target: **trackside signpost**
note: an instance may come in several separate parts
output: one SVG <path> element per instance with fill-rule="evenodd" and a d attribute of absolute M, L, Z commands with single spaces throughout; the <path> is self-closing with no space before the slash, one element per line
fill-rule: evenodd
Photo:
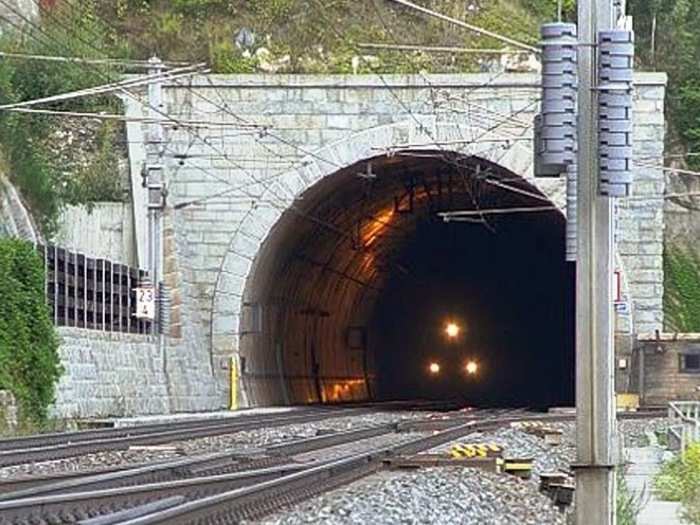
<path fill-rule="evenodd" d="M 137 288 L 135 288 L 136 298 L 136 317 L 142 319 L 155 320 L 155 290 L 153 286 L 149 285 L 145 285 Z"/>

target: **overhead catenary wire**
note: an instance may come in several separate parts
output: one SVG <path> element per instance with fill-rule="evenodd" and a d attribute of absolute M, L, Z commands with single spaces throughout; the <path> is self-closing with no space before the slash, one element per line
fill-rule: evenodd
<path fill-rule="evenodd" d="M 489 30 L 484 29 L 468 23 L 429 9 L 405 0 L 387 0 L 389 1 L 417 11 L 427 15 L 466 29 L 484 36 L 490 37 L 505 43 L 519 48 L 532 53 L 539 54 L 540 50 L 537 48 L 494 32 Z"/>
<path fill-rule="evenodd" d="M 258 180 L 254 178 L 255 182 L 251 184 L 258 184 L 259 182 Z M 228 158 L 228 156 L 226 155 L 222 155 L 223 157 Z M 223 181 L 222 179 L 222 182 L 226 182 L 228 181 Z M 279 197 L 277 194 L 276 196 L 279 198 Z M 206 173 L 206 170 L 202 170 L 205 171 Z M 409 112 L 410 114 L 410 109 Z M 181 123 L 184 124 L 186 123 Z"/>
<path fill-rule="evenodd" d="M 519 110 L 507 116 L 500 122 L 495 125 L 490 127 L 478 137 L 481 139 L 491 131 L 506 123 L 514 118 L 514 116 L 535 105 L 540 100 L 538 99 L 524 106 Z M 377 0 L 372 0 L 372 4 L 380 22 L 388 33 L 397 44 L 398 42 L 391 28 L 385 21 L 377 4 Z M 477 209 L 479 208 L 479 202 L 470 191 L 468 186 L 465 187 L 471 198 L 473 206 Z M 424 74 L 420 74 L 425 83 L 429 85 L 431 89 L 431 93 L 434 93 L 434 87 L 428 78 Z M 495 75 L 486 83 L 479 87 L 488 85 L 503 74 L 506 71 L 504 70 Z M 430 133 L 427 134 L 440 151 L 445 151 L 435 140 Z M 459 169 L 459 162 L 455 162 L 443 157 L 445 162 L 454 164 Z M 474 120 L 472 115 L 470 105 L 467 114 L 470 120 Z M 457 128 L 461 137 L 465 138 L 461 128 L 458 124 Z M 473 132 L 471 143 L 477 142 L 477 137 Z M 484 223 L 489 229 L 493 230 L 482 216 Z M 512 189 L 507 184 L 502 189 Z M 487 177 L 484 181 L 490 184 L 490 181 Z M 524 126 L 526 131 L 529 130 L 529 126 Z M 410 109 L 403 104 L 409 112 L 410 114 Z M 402 101 L 394 95 L 400 103 Z M 538 199 L 543 199 L 539 195 Z M 466 90 L 467 93 L 472 90 Z M 513 193 L 519 193 L 517 190 Z M 469 128 L 473 130 L 474 127 Z"/>
<path fill-rule="evenodd" d="M 4 51 L 0 51 L 0 57 L 21 60 L 29 60 L 49 62 L 71 63 L 97 65 L 120 66 L 128 68 L 148 68 L 152 67 L 147 60 L 136 60 L 112 58 L 86 58 L 69 56 L 47 55 L 17 53 Z M 168 61 L 164 61 L 163 64 L 168 67 L 178 67 L 190 65 L 188 62 Z"/>
<path fill-rule="evenodd" d="M 305 151 L 305 153 L 309 154 L 312 156 L 318 157 L 318 155 L 315 155 L 311 152 Z M 294 145 L 294 144 L 287 141 L 286 143 L 293 147 L 297 147 L 298 149 L 298 146 Z M 223 193 L 227 193 L 225 192 L 219 192 L 214 196 L 219 196 Z M 239 117 L 235 115 L 233 116 L 237 118 L 237 119 L 245 121 Z M 328 159 L 319 159 L 324 161 L 325 162 L 329 162 Z M 222 157 L 227 158 L 229 157 L 226 155 L 221 155 Z M 206 100 L 210 100 L 205 97 L 201 97 Z M 229 111 L 226 112 L 229 113 L 233 115 L 233 113 Z M 198 199 L 197 202 L 201 202 L 201 199 Z M 283 171 L 279 172 L 283 174 Z M 194 92 L 199 95 L 196 91 Z M 217 92 L 218 94 L 218 89 Z M 228 108 L 223 108 L 226 109 Z"/>
<path fill-rule="evenodd" d="M 449 46 L 434 46 L 414 44 L 397 44 L 375 43 L 363 42 L 356 45 L 360 48 L 369 49 L 380 49 L 402 51 L 417 51 L 431 53 L 456 53 L 475 54 L 492 55 L 515 54 L 531 53 L 530 51 L 516 50 L 504 48 L 503 49 L 485 48 L 469 48 Z"/>
<path fill-rule="evenodd" d="M 223 157 L 228 158 L 228 157 L 227 155 L 223 155 Z M 258 183 L 257 179 L 256 182 L 253 184 Z M 185 124 L 184 122 L 183 124 Z M 410 113 L 410 110 L 409 111 Z"/>
<path fill-rule="evenodd" d="M 168 121 L 176 123 L 181 127 L 188 130 L 206 145 L 221 155 L 237 169 L 251 176 L 257 182 L 256 177 L 243 167 L 235 163 L 223 152 L 214 147 L 211 143 L 203 138 L 196 129 L 192 132 L 192 128 L 187 126 L 181 121 L 172 117 L 159 108 L 157 108 L 145 102 L 137 95 L 123 87 L 117 89 L 127 96 L 133 99 L 142 106 L 163 117 Z M 26 23 L 41 35 L 49 38 L 44 31 L 12 6 L 4 0 L 0 0 L 0 3 L 23 19 Z M 213 178 L 230 185 L 232 182 L 221 178 L 215 175 L 210 173 Z M 96 48 L 92 43 L 82 40 L 88 45 L 97 51 L 101 52 L 100 48 Z M 106 76 L 101 71 L 91 68 L 95 73 L 104 78 Z M 273 190 L 270 191 L 279 199 L 279 195 Z M 38 38 L 31 33 L 28 34 L 41 42 Z M 54 42 L 61 46 L 65 48 L 60 42 Z M 39 7 L 43 10 L 43 5 Z M 65 29 L 71 30 L 69 27 Z"/>
<path fill-rule="evenodd" d="M 95 120 L 113 120 L 127 122 L 140 122 L 145 124 L 156 123 L 161 123 L 166 126 L 177 127 L 225 128 L 230 127 L 232 128 L 241 129 L 241 125 L 217 121 L 195 120 L 183 120 L 163 122 L 160 118 L 149 117 L 127 116 L 122 114 L 83 112 L 64 110 L 58 110 L 20 107 L 18 108 L 6 108 L 0 107 L 0 111 L 6 111 L 33 114 L 37 114 L 61 117 L 81 118 Z M 257 128 L 253 128 L 248 133 L 258 133 Z M 253 123 L 248 126 L 255 126 Z"/>
<path fill-rule="evenodd" d="M 0 105 L 0 110 L 5 110 L 63 101 L 90 96 L 109 94 L 127 87 L 132 88 L 151 84 L 155 82 L 160 82 L 192 75 L 197 73 L 204 64 L 200 64 L 193 66 L 189 66 L 166 72 L 118 81 L 102 85 L 35 99 Z"/>
<path fill-rule="evenodd" d="M 271 130 L 269 126 L 260 125 L 253 123 L 234 113 L 224 104 L 223 106 L 219 105 L 207 97 L 203 95 L 196 89 L 185 87 L 195 96 L 211 104 L 230 115 L 238 121 L 246 125 L 261 127 L 266 129 L 265 136 L 269 136 L 278 141 L 301 152 L 306 156 L 310 156 L 329 164 L 341 167 L 331 159 L 324 158 L 313 152 L 305 149 L 294 143 L 283 138 Z M 103 51 L 95 46 L 95 45 L 76 34 L 77 38 L 98 52 Z M 108 20 L 103 20 L 107 25 L 116 31 L 119 30 Z M 37 0 L 33 0 L 40 10 L 46 12 L 45 7 L 40 4 Z M 260 140 L 256 140 L 264 149 L 272 150 Z M 58 22 L 65 30 L 72 30 L 64 24 Z M 207 78 L 211 86 L 211 79 Z M 218 95 L 218 90 L 215 90 Z M 70 5 L 72 3 L 66 2 Z"/>
<path fill-rule="evenodd" d="M 469 217 L 482 214 L 490 214 L 497 215 L 519 213 L 553 211 L 559 211 L 558 207 L 550 205 L 550 206 L 509 207 L 497 208 L 483 208 L 479 210 L 462 210 L 443 212 L 438 212 L 437 215 L 443 218 L 444 222 L 456 221 L 463 217 Z"/>

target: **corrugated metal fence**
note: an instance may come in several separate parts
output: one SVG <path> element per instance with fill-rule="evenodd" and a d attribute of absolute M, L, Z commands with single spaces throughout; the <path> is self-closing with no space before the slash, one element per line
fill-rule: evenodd
<path fill-rule="evenodd" d="M 68 326 L 114 332 L 149 334 L 153 331 L 151 321 L 136 318 L 136 288 L 147 279 L 148 272 L 104 259 L 90 257 L 55 246 L 37 245 L 37 249 L 44 259 L 46 282 L 45 288 L 47 301 L 52 310 L 54 324 L 58 326 Z"/>

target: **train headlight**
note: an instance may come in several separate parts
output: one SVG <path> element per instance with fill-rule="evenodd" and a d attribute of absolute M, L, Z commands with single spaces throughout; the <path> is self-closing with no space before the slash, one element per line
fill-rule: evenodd
<path fill-rule="evenodd" d="M 459 335 L 460 331 L 460 326 L 453 322 L 449 322 L 445 327 L 445 331 L 446 335 L 450 338 L 455 338 Z"/>

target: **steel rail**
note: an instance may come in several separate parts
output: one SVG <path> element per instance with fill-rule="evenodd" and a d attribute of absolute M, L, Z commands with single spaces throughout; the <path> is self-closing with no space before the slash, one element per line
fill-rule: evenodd
<path fill-rule="evenodd" d="M 194 523 L 200 524 L 234 524 L 246 519 L 256 519 L 281 508 L 332 489 L 380 470 L 390 458 L 403 455 L 414 454 L 443 445 L 475 431 L 491 430 L 516 421 L 533 420 L 555 422 L 575 420 L 575 414 L 523 414 L 517 416 L 501 417 L 479 421 L 471 421 L 437 432 L 431 436 L 334 461 L 279 478 L 182 504 L 123 522 L 127 525 L 151 525 L 164 524 L 181 525 Z M 642 415 L 620 414 L 622 419 L 638 419 Z"/>
<path fill-rule="evenodd" d="M 15 449 L 0 451 L 0 467 L 26 463 L 59 459 L 92 453 L 107 451 L 125 450 L 131 446 L 142 445 L 156 445 L 178 441 L 251 430 L 311 422 L 331 418 L 355 415 L 363 409 L 351 409 L 342 411 L 305 412 L 299 415 L 288 415 L 250 421 L 240 421 L 236 420 L 222 423 L 218 421 L 187 428 L 177 428 L 168 430 L 122 435 L 115 437 L 105 437 L 98 439 L 62 442 L 58 444 L 21 449 Z"/>
<path fill-rule="evenodd" d="M 360 454 L 311 466 L 283 464 L 266 468 L 254 468 L 266 461 L 290 461 L 292 455 L 331 447 L 394 432 L 415 432 L 436 431 L 430 424 L 444 425 L 444 420 L 423 420 L 378 426 L 318 436 L 270 446 L 264 449 L 248 463 L 237 463 L 233 454 L 213 454 L 207 457 L 172 462 L 66 481 L 10 495 L 11 501 L 0 501 L 0 523 L 69 523 L 95 516 L 150 504 L 174 496 L 184 496 L 186 502 L 154 513 L 140 512 L 123 514 L 123 518 L 131 517 L 138 523 L 188 523 L 192 520 L 199 522 L 234 523 L 241 519 L 262 516 L 280 507 L 312 496 L 379 470 L 391 457 L 414 454 L 444 444 L 472 432 L 494 429 L 516 421 L 537 420 L 553 422 L 574 420 L 574 414 L 537 414 L 527 413 L 512 415 L 507 412 L 485 419 L 477 414 L 452 418 L 452 426 L 430 436 Z M 650 417 L 649 413 L 643 414 L 629 413 L 618 415 L 623 419 Z M 229 470 L 247 467 L 254 470 L 233 473 Z"/>
<path fill-rule="evenodd" d="M 126 483 L 144 479 L 143 474 L 148 475 L 148 467 L 101 476 L 38 488 L 0 498 L 7 501 L 0 501 L 0 517 L 10 523 L 53 523 L 59 519 L 63 522 L 71 523 L 99 513 L 119 512 L 137 505 L 148 505 L 163 498 L 182 496 L 189 500 L 197 499 L 236 488 L 255 484 L 309 468 L 309 464 L 300 463 L 294 464 L 289 456 L 286 464 L 260 469 L 197 477 L 197 468 L 209 468 L 221 458 L 231 461 L 231 454 L 222 454 L 196 461 L 181 461 L 163 465 L 147 483 L 135 486 L 115 487 L 116 482 Z M 354 443 L 380 435 L 396 433 L 396 425 L 380 425 L 366 428 L 313 437 L 269 447 L 264 451 L 270 455 L 251 462 L 273 460 L 287 448 L 290 455 Z M 186 479 L 168 480 L 167 476 L 175 472 L 183 476 L 187 474 L 196 476 Z"/>
<path fill-rule="evenodd" d="M 158 463 L 154 465 L 141 465 L 133 468 L 97 473 L 83 473 L 83 477 L 75 475 L 60 479 L 53 479 L 40 485 L 30 486 L 22 490 L 6 490 L 14 485 L 11 479 L 7 484 L 0 482 L 0 502 L 33 497 L 72 493 L 134 485 L 169 481 L 188 478 L 266 468 L 290 463 L 292 455 L 319 450 L 396 432 L 396 425 L 388 424 L 341 432 L 337 432 L 273 445 L 261 449 L 251 457 L 248 453 L 217 453 L 198 458 L 190 458 Z"/>
<path fill-rule="evenodd" d="M 263 422 L 271 419 L 293 415 L 302 415 L 306 413 L 323 413 L 333 411 L 341 412 L 348 409 L 320 409 L 316 407 L 310 407 L 293 411 L 269 414 L 244 415 L 233 417 L 221 417 L 212 419 L 200 418 L 183 421 L 175 421 L 160 423 L 144 424 L 114 428 L 106 428 L 66 432 L 58 432 L 0 439 L 0 451 L 30 448 L 63 444 L 71 442 L 85 441 L 107 437 L 124 437 L 148 433 L 178 429 L 186 429 L 192 427 L 198 427 L 215 424 L 232 423 L 248 423 Z"/>
<path fill-rule="evenodd" d="M 98 514 L 107 514 L 124 510 L 130 507 L 154 502 L 160 499 L 176 496 L 184 496 L 188 501 L 207 497 L 225 491 L 256 484 L 292 474 L 308 468 L 305 464 L 279 466 L 263 469 L 226 474 L 171 481 L 161 481 L 140 485 L 27 498 L 0 502 L 0 523 L 30 523 L 34 524 L 73 523 Z"/>
<path fill-rule="evenodd" d="M 152 525 L 165 523 L 176 525 L 195 523 L 199 524 L 214 523 L 237 523 L 242 520 L 258 518 L 280 508 L 363 477 L 381 469 L 386 461 L 395 456 L 415 453 L 433 448 L 450 442 L 472 432 L 498 426 L 500 421 L 494 419 L 480 422 L 474 421 L 459 425 L 416 440 L 371 451 L 306 469 L 302 471 L 251 486 L 237 489 L 190 502 L 124 522 L 130 525 Z"/>

